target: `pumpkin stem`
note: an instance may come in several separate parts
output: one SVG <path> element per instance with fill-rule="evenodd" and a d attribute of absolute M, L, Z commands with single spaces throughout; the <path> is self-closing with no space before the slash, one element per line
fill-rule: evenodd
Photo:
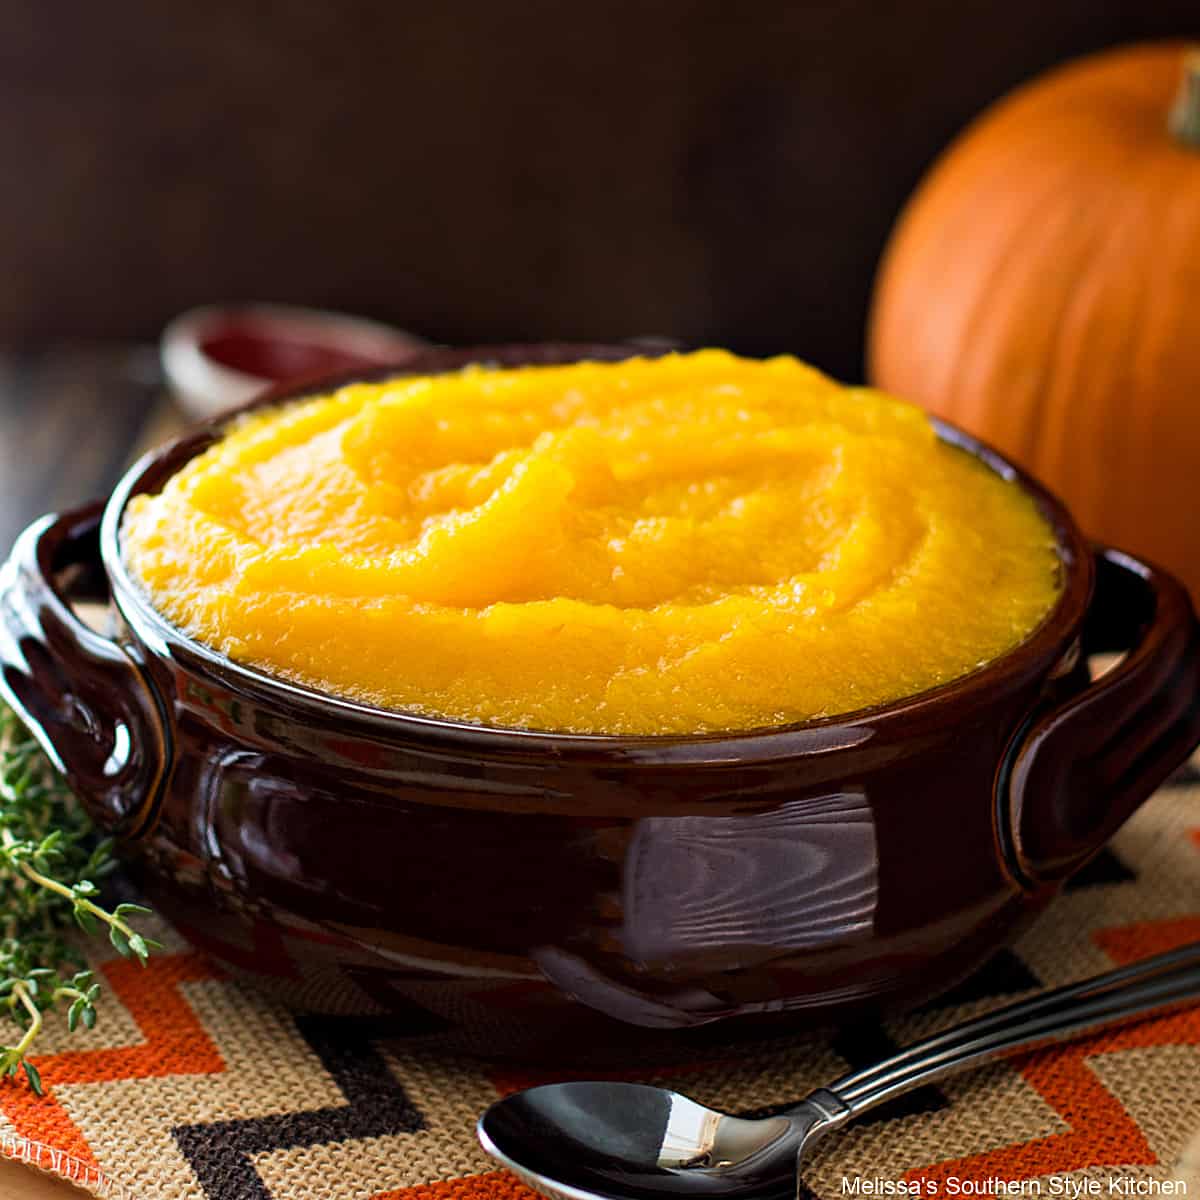
<path fill-rule="evenodd" d="M 1200 150 L 1200 47 L 1190 50 L 1184 60 L 1183 75 L 1177 96 L 1169 117 L 1169 131 L 1181 142 L 1193 149 Z"/>

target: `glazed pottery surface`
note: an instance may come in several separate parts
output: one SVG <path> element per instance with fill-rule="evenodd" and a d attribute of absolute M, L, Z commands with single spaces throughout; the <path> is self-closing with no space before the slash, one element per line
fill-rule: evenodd
<path fill-rule="evenodd" d="M 218 434 L 212 425 L 138 462 L 106 503 L 38 522 L 21 537 L 0 577 L 1 688 L 66 772 L 99 824 L 120 834 L 126 855 L 150 897 L 196 945 L 302 1008 L 423 1013 L 428 1025 L 460 1028 L 475 1049 L 555 1056 L 604 1045 L 634 1046 L 646 1031 L 691 1031 L 719 1020 L 820 1023 L 916 1002 L 954 983 L 1012 938 L 1200 741 L 1200 635 L 1187 595 L 1168 574 L 1115 550 L 1089 548 L 1057 501 L 994 453 L 948 425 L 940 434 L 1028 489 L 1056 531 L 1064 586 L 1055 610 L 1021 646 L 964 679 L 893 705 L 801 725 L 741 734 L 651 738 L 564 735 L 483 728 L 376 710 L 288 684 L 232 662 L 181 635 L 153 610 L 124 570 L 117 545 L 121 512 L 132 493 L 153 491 Z M 426 352 L 390 374 L 429 373 L 481 361 L 511 364 L 628 357 L 633 347 L 545 346 Z M 109 639 L 82 626 L 67 601 L 87 595 L 111 596 L 118 631 Z M 1086 659 L 1100 650 L 1125 653 L 1116 667 L 1093 682 Z"/>

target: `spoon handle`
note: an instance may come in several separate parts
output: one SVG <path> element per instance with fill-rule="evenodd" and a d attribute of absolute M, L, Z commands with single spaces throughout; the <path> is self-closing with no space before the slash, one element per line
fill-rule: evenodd
<path fill-rule="evenodd" d="M 1193 943 L 1098 976 L 1034 996 L 969 1021 L 920 1041 L 873 1066 L 847 1074 L 814 1095 L 839 1125 L 904 1092 L 970 1066 L 1078 1037 L 1137 1017 L 1200 1000 L 1200 943 Z"/>

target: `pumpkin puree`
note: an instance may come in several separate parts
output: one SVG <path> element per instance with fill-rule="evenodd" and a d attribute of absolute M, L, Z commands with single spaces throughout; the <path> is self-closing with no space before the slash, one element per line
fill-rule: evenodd
<path fill-rule="evenodd" d="M 123 531 L 126 560 L 158 609 L 186 633 L 244 664 L 372 705 L 495 725 L 581 732 L 664 734 L 762 727 L 850 711 L 914 694 L 974 670 L 1024 639 L 1057 598 L 1060 572 L 1051 530 L 1021 490 L 938 438 L 922 411 L 872 390 L 843 387 L 791 357 L 758 362 L 710 350 L 660 359 L 455 373 L 352 386 L 236 420 L 224 438 L 181 470 L 158 495 L 135 497 Z"/>

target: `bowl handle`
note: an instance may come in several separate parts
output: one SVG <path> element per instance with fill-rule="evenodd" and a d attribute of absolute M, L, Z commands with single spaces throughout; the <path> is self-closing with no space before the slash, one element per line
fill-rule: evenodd
<path fill-rule="evenodd" d="M 159 697 L 140 667 L 120 645 L 85 626 L 69 605 L 59 577 L 73 567 L 77 591 L 98 598 L 107 592 L 99 551 L 99 531 L 104 504 L 98 502 L 65 514 L 41 517 L 20 535 L 0 573 L 0 694 L 17 711 L 102 829 L 130 837 L 144 830 L 157 801 L 169 755 L 167 730 Z"/>
<path fill-rule="evenodd" d="M 1009 811 L 1000 828 L 1007 829 L 1015 867 L 1031 883 L 1062 880 L 1102 846 L 1200 742 L 1200 627 L 1186 591 L 1171 575 L 1122 551 L 1100 546 L 1095 549 L 1096 584 L 1082 634 L 1082 655 L 1119 651 L 1126 655 L 1120 662 L 1067 700 L 1035 713 L 1012 741 L 998 795 Z"/>

